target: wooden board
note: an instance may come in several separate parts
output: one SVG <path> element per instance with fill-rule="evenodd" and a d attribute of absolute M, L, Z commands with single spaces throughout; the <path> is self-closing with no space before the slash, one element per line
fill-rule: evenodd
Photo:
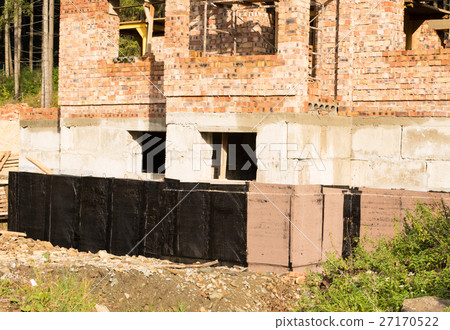
<path fill-rule="evenodd" d="M 11 153 L 9 150 L 8 152 L 4 153 L 0 159 L 0 171 L 1 171 L 6 162 L 9 158 L 11 154 Z"/>
<path fill-rule="evenodd" d="M 0 186 L 0 221 L 4 221 L 8 219 L 8 203 L 5 188 L 4 186 Z"/>

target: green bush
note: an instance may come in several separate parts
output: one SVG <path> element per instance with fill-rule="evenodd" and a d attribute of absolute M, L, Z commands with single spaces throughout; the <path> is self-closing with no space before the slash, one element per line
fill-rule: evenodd
<path fill-rule="evenodd" d="M 0 75 L 0 100 L 4 100 L 12 98 L 14 95 L 14 77 L 7 77 L 2 75 L 1 77 Z"/>
<path fill-rule="evenodd" d="M 413 214 L 408 212 L 404 220 L 404 227 L 392 240 L 380 240 L 371 252 L 364 248 L 363 241 L 355 250 L 352 256 L 345 260 L 334 256 L 329 256 L 329 260 L 323 264 L 324 270 L 322 274 L 309 273 L 302 298 L 293 310 L 300 311 L 399 311 L 404 300 L 410 298 L 433 295 L 443 298 L 450 298 L 450 209 L 443 204 L 430 206 L 418 204 Z"/>
<path fill-rule="evenodd" d="M 41 83 L 42 78 L 41 71 L 36 71 L 31 72 L 28 67 L 21 71 L 20 78 L 20 92 L 24 94 L 24 95 L 29 94 L 39 94 L 41 89 Z"/>
<path fill-rule="evenodd" d="M 41 91 L 42 75 L 40 70 L 34 70 L 32 73 L 27 66 L 21 72 L 19 79 L 19 100 L 14 100 L 14 76 L 8 77 L 0 74 L 0 105 L 11 103 L 24 102 L 34 107 L 40 107 L 40 95 Z M 54 68 L 52 77 L 53 81 L 53 91 L 55 100 L 51 106 L 57 106 L 57 96 L 59 72 L 58 67 Z"/>

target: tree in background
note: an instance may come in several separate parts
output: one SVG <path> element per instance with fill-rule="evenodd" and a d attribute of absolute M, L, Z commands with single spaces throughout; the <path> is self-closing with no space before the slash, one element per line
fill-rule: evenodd
<path fill-rule="evenodd" d="M 12 56 L 10 38 L 10 16 L 11 18 L 10 11 L 10 6 L 11 0 L 5 0 L 3 13 L 1 21 L 2 24 L 0 24 L 3 29 L 4 27 L 4 35 L 5 63 L 5 73 L 8 78 L 13 74 Z"/>
<path fill-rule="evenodd" d="M 30 72 L 33 72 L 33 65 L 34 67 L 33 58 L 33 53 L 34 43 L 33 45 L 34 39 L 34 3 L 35 2 L 31 1 L 30 6 L 30 22 L 29 41 L 29 66 Z"/>
<path fill-rule="evenodd" d="M 2 15 L 0 19 L 0 30 L 4 29 L 5 69 L 6 78 L 14 75 L 14 100 L 19 98 L 20 83 L 21 65 L 22 41 L 22 16 L 24 12 L 27 16 L 31 13 L 30 8 L 31 0 L 5 0 Z M 13 57 L 12 53 L 12 49 L 10 31 L 10 26 L 13 22 L 14 34 L 13 42 L 14 48 Z"/>
<path fill-rule="evenodd" d="M 52 77 L 53 67 L 53 45 L 54 23 L 54 0 L 43 0 L 43 10 L 42 15 L 43 19 L 42 26 L 42 64 L 41 107 L 50 107 L 52 102 L 53 81 Z"/>
<path fill-rule="evenodd" d="M 21 40 L 22 34 L 22 6 L 21 1 L 15 1 L 14 4 L 14 99 L 18 100 L 19 96 L 19 81 L 21 62 L 20 64 L 21 58 L 22 44 Z"/>

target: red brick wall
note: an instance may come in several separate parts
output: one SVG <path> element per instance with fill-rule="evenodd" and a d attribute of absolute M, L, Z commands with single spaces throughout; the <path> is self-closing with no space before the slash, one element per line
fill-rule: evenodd
<path fill-rule="evenodd" d="M 4 106 L 0 106 L 0 120 L 12 121 L 16 121 L 19 120 L 19 114 L 22 108 L 24 108 L 29 107 L 25 104 L 9 104 Z"/>
<path fill-rule="evenodd" d="M 113 59 L 118 56 L 119 20 L 118 16 L 108 14 L 109 4 L 107 0 L 96 0 L 92 1 L 78 0 L 73 1 L 63 0 L 61 4 L 59 98 L 62 117 L 143 117 L 161 116 L 164 112 L 163 81 L 164 67 L 162 62 L 155 61 L 154 55 L 146 58 L 136 58 L 134 63 L 114 63 Z M 160 58 L 162 51 L 161 46 L 155 39 L 154 48 Z"/>
<path fill-rule="evenodd" d="M 412 51 L 404 51 L 406 42 L 403 26 L 404 15 L 403 0 L 384 1 L 380 3 L 367 0 L 362 0 L 357 3 L 350 0 L 341 0 L 338 8 L 333 0 L 319 15 L 319 62 L 317 72 L 317 80 L 309 83 L 309 94 L 312 101 L 320 100 L 335 101 L 339 103 L 339 114 L 347 116 L 448 116 L 450 112 L 450 102 L 449 98 L 450 84 L 449 65 L 450 53 L 441 46 L 436 33 L 427 28 L 426 23 L 422 28 L 420 48 Z"/>
<path fill-rule="evenodd" d="M 59 119 L 59 108 L 35 108 L 31 107 L 27 104 L 8 104 L 0 107 L 0 120 L 16 121 L 21 120 L 39 120 L 43 119 L 48 120 Z"/>
<path fill-rule="evenodd" d="M 317 80 L 308 78 L 309 0 L 285 0 L 278 3 L 278 32 L 275 39 L 272 18 L 264 8 L 239 12 L 243 20 L 238 36 L 238 56 L 219 55 L 198 58 L 198 51 L 202 50 L 203 22 L 203 4 L 197 1 L 183 0 L 167 0 L 166 5 L 166 19 L 165 36 L 152 41 L 153 55 L 132 63 L 114 64 L 113 59 L 117 54 L 119 18 L 108 13 L 108 0 L 62 0 L 61 7 L 60 83 L 59 100 L 63 117 L 110 117 L 149 117 L 163 115 L 166 99 L 162 93 L 168 97 L 167 111 L 218 112 L 305 112 L 307 101 L 339 102 L 339 115 L 363 116 L 448 116 L 450 105 L 448 98 L 450 87 L 448 62 L 450 54 L 441 48 L 434 32 L 424 26 L 421 35 L 422 48 L 434 48 L 404 52 L 405 40 L 403 29 L 403 0 L 394 0 L 375 3 L 369 0 L 354 1 L 348 0 L 332 1 L 321 10 L 318 20 L 318 38 Z M 210 31 L 208 38 L 208 51 L 229 52 L 232 42 L 228 34 Z M 230 29 L 230 10 L 211 9 L 209 27 Z M 277 40 L 278 53 L 273 55 L 254 55 L 269 52 L 263 39 Z M 252 28 L 259 32 L 252 36 Z"/>
<path fill-rule="evenodd" d="M 279 3 L 278 14 L 279 21 L 278 46 L 278 55 L 189 57 L 189 48 L 193 39 L 184 32 L 189 30 L 189 19 L 192 15 L 185 10 L 180 12 L 179 8 L 170 1 L 166 3 L 166 39 L 165 48 L 168 55 L 165 62 L 165 92 L 168 99 L 167 111 L 241 112 L 286 111 L 298 112 L 306 111 L 304 105 L 307 100 L 306 82 L 308 66 L 308 39 L 309 1 L 303 0 L 287 0 Z M 176 0 L 176 5 L 189 4 L 188 0 Z M 177 25 L 176 29 L 170 30 L 170 26 Z"/>
<path fill-rule="evenodd" d="M 359 75 L 354 77 L 352 114 L 365 115 L 425 116 L 449 117 L 450 111 L 450 49 L 436 49 L 430 50 L 394 51 L 384 52 L 380 55 L 355 60 L 355 67 L 359 68 Z M 368 67 L 367 63 L 372 63 Z"/>
<path fill-rule="evenodd" d="M 426 21 L 420 28 L 420 32 L 418 38 L 418 49 L 435 49 L 444 48 L 442 44 L 441 40 L 436 31 L 436 30 L 429 28 L 429 27 Z"/>
<path fill-rule="evenodd" d="M 234 37 L 236 40 L 236 55 L 249 55 L 272 54 L 275 52 L 275 19 L 274 15 L 263 8 L 248 9 L 242 10 L 243 7 L 235 5 L 231 8 L 226 9 L 218 7 L 214 7 L 210 5 L 207 13 L 208 19 L 208 31 L 206 52 L 233 55 L 234 43 Z M 190 50 L 195 51 L 203 51 L 204 19 L 204 3 L 199 1 L 191 1 L 190 20 Z M 233 23 L 233 8 L 235 11 L 235 23 Z"/>

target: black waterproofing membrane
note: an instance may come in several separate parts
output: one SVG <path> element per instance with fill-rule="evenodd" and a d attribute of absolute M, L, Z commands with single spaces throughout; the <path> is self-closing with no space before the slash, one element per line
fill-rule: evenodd
<path fill-rule="evenodd" d="M 94 252 L 104 250 L 117 255 L 142 255 L 150 257 L 167 257 L 182 260 L 218 260 L 242 265 L 246 265 L 247 227 L 247 197 L 248 185 L 213 185 L 206 183 L 181 183 L 175 180 L 167 180 L 163 182 L 91 177 L 82 177 L 59 175 L 48 175 L 20 172 L 9 172 L 9 211 L 8 230 L 25 232 L 29 238 L 44 240 L 63 247 Z"/>

